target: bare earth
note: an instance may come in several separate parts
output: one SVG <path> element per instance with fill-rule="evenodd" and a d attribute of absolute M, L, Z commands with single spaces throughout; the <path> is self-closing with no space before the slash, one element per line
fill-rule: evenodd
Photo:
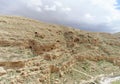
<path fill-rule="evenodd" d="M 98 75 L 103 74 L 109 74 L 111 73 L 120 74 L 120 41 L 119 34 L 115 34 L 92 32 L 83 31 L 81 30 L 63 26 L 52 24 L 45 23 L 30 19 L 22 17 L 4 16 L 0 16 L 0 84 L 86 84 L 93 84 L 90 82 L 96 82 L 94 81 L 89 81 L 91 80 Z"/>

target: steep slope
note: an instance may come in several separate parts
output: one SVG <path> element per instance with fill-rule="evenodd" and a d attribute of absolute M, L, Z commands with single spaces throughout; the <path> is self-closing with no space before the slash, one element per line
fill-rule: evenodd
<path fill-rule="evenodd" d="M 119 67 L 120 65 L 120 40 L 115 36 L 111 34 L 105 33 L 99 33 L 82 31 L 77 29 L 75 29 L 68 27 L 53 24 L 49 24 L 41 22 L 26 18 L 20 17 L 5 16 L 1 16 L 0 19 L 0 64 L 1 68 L 0 77 L 0 84 L 63 84 L 61 83 L 67 84 L 71 84 L 78 83 L 82 84 L 83 81 L 89 81 L 89 79 L 93 79 L 98 75 L 102 74 L 119 73 L 120 69 Z"/>

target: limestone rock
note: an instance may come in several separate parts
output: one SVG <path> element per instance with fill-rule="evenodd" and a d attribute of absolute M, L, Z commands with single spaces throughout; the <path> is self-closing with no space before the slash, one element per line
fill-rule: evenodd
<path fill-rule="evenodd" d="M 1 76 L 7 73 L 5 69 L 2 67 L 0 67 L 0 76 Z"/>

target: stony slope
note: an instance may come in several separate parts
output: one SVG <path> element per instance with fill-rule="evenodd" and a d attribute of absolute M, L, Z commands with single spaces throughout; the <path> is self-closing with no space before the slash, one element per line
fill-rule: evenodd
<path fill-rule="evenodd" d="M 120 32 L 116 33 L 114 35 L 120 39 Z"/>
<path fill-rule="evenodd" d="M 115 72 L 119 73 L 120 69 L 119 67 L 120 65 L 120 40 L 114 35 L 107 33 L 99 33 L 82 31 L 77 29 L 75 29 L 68 27 L 53 24 L 49 24 L 41 22 L 26 18 L 20 17 L 4 16 L 0 16 L 0 70 L 1 68 L 0 75 L 0 84 L 71 84 L 78 83 L 82 84 L 83 81 L 88 81 L 101 74 L 109 74 L 113 72 Z"/>

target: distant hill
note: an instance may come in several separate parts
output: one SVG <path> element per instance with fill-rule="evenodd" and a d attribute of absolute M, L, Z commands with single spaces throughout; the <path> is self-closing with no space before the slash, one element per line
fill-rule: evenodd
<path fill-rule="evenodd" d="M 113 34 L 119 38 L 120 38 L 120 32 Z"/>
<path fill-rule="evenodd" d="M 93 80 L 97 76 L 101 74 L 106 74 L 115 73 L 120 74 L 120 41 L 118 37 L 120 33 L 118 34 L 113 35 L 108 33 L 90 32 L 84 31 L 77 29 L 60 25 L 50 24 L 34 20 L 22 17 L 4 16 L 0 16 L 0 70 L 0 84 L 74 84 L 76 83 L 81 84 L 85 84 L 85 82 L 89 82 L 86 84 L 89 84 L 95 80 L 91 81 L 92 78 Z"/>

